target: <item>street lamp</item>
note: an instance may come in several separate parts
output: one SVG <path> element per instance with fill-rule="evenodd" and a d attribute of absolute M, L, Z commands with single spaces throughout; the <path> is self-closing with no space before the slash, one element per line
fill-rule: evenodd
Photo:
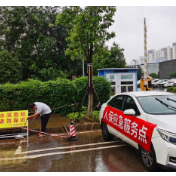
<path fill-rule="evenodd" d="M 136 60 L 134 58 L 133 61 L 135 61 L 135 68 L 136 66 Z"/>

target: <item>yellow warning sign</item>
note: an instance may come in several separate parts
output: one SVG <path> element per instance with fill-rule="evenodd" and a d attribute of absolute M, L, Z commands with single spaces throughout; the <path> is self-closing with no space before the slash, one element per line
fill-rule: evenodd
<path fill-rule="evenodd" d="M 0 129 L 5 128 L 14 128 L 14 126 L 19 127 L 28 126 L 28 122 L 27 120 L 28 114 L 28 110 L 23 110 L 21 111 L 12 111 L 0 112 Z"/>

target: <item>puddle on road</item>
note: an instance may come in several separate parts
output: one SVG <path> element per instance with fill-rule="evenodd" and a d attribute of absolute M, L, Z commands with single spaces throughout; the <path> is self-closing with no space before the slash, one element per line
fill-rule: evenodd
<path fill-rule="evenodd" d="M 43 149 L 59 147 L 61 146 L 54 140 L 49 136 L 46 137 L 41 139 L 36 137 L 31 139 L 29 144 L 27 147 L 27 143 L 21 143 L 20 145 L 20 141 L 8 142 L 7 143 L 3 141 L 0 146 L 0 168 L 7 167 L 18 166 L 22 164 L 23 165 L 33 165 L 33 166 L 38 172 L 42 172 L 46 171 L 51 168 L 53 159 L 54 160 L 58 160 L 63 158 L 63 155 L 61 154 L 54 155 L 48 156 L 43 156 L 38 158 L 32 159 L 17 159 L 15 158 L 26 156 L 39 155 L 44 154 L 49 152 L 47 151 L 43 151 L 41 150 Z M 34 152 L 25 154 L 21 154 L 21 152 L 33 151 L 34 150 L 40 150 L 42 151 L 37 152 Z M 62 150 L 58 148 L 57 152 L 62 152 Z M 50 153 L 55 152 L 55 150 L 53 151 L 49 151 Z M 20 149 L 18 154 L 17 150 Z M 14 153 L 17 152 L 17 154 Z"/>
<path fill-rule="evenodd" d="M 61 146 L 54 140 L 49 136 L 46 137 L 41 139 L 38 138 L 34 141 L 29 144 L 28 151 L 39 150 L 41 150 L 42 151 L 37 152 L 29 153 L 26 155 L 28 156 L 45 154 L 49 152 L 47 151 L 43 151 L 42 150 L 43 149 L 59 147 Z M 58 160 L 63 158 L 63 155 L 61 154 L 56 154 L 58 155 L 45 156 L 33 159 L 27 159 L 27 164 L 32 164 L 36 166 L 37 166 L 38 172 L 42 172 L 46 171 L 51 168 L 53 159 L 54 160 Z M 62 152 L 61 148 L 56 151 L 58 152 Z M 53 152 L 52 150 L 48 153 L 56 152 L 55 149 Z"/>

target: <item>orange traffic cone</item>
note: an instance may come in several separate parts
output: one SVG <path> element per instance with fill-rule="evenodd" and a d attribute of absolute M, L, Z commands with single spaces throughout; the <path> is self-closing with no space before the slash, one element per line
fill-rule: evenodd
<path fill-rule="evenodd" d="M 69 140 L 72 141 L 78 140 L 77 139 L 75 135 L 75 131 L 73 123 L 73 121 L 71 121 L 70 124 L 70 136 Z"/>

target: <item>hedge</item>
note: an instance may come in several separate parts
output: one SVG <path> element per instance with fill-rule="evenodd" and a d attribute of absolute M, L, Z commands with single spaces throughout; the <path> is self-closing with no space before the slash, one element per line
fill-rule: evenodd
<path fill-rule="evenodd" d="M 5 84 L 0 86 L 0 111 L 7 111 L 24 110 L 28 109 L 29 104 L 35 102 L 43 102 L 49 105 L 51 108 L 60 106 L 69 105 L 78 102 L 81 104 L 84 94 L 88 79 L 87 77 L 80 77 L 73 81 L 70 81 L 66 79 L 59 79 L 55 81 L 42 82 L 37 80 L 30 80 L 16 84 Z M 93 82 L 101 103 L 105 102 L 109 99 L 111 91 L 111 84 L 101 77 L 93 77 Z M 76 106 L 71 106 L 73 107 L 68 107 L 52 111 L 54 113 L 67 114 L 74 111 Z M 83 106 L 87 106 L 88 102 L 88 97 L 87 95 Z M 94 107 L 98 102 L 96 96 L 94 96 Z M 87 94 L 88 95 L 88 91 Z"/>
<path fill-rule="evenodd" d="M 59 80 L 55 81 L 42 82 L 34 80 L 30 80 L 26 82 L 22 82 L 19 84 L 7 84 L 0 86 L 0 111 L 9 111 L 20 110 L 24 110 L 28 109 L 28 105 L 31 103 L 36 102 L 43 102 L 49 105 L 51 108 L 76 103 L 75 97 L 79 96 L 78 95 L 78 92 L 74 83 L 68 80 L 64 79 L 57 79 Z M 53 113 L 57 113 L 58 112 L 62 114 L 65 114 L 72 111 L 73 107 L 66 107 L 68 108 L 63 108 L 58 110 L 54 110 Z"/>

